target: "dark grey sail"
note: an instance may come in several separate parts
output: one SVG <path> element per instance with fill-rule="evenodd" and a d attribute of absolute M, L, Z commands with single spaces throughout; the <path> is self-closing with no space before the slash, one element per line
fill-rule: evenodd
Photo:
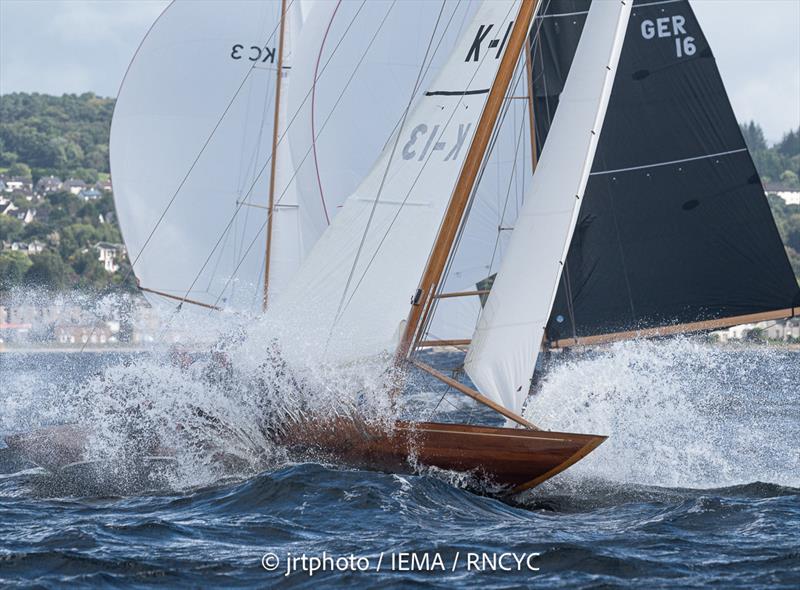
<path fill-rule="evenodd" d="M 710 48 L 687 0 L 635 1 L 596 156 L 547 331 L 550 342 L 783 310 L 789 316 L 800 303 L 800 292 L 766 200 L 763 188 L 734 116 Z M 539 150 L 543 148 L 589 7 L 589 0 L 551 0 L 535 24 L 540 33 L 532 47 L 535 123 Z"/>

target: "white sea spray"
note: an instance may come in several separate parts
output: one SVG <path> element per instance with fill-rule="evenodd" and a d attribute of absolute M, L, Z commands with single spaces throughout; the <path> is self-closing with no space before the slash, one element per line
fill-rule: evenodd
<path fill-rule="evenodd" d="M 392 414 L 388 392 L 398 381 L 390 357 L 379 357 L 342 366 L 327 364 L 303 351 L 316 335 L 290 333 L 283 324 L 268 314 L 259 318 L 200 310 L 187 306 L 179 311 L 174 307 L 163 308 L 156 322 L 158 337 L 136 355 L 124 355 L 88 378 L 67 375 L 85 356 L 69 355 L 71 362 L 49 367 L 50 354 L 39 355 L 43 361 L 31 370 L 13 372 L 15 378 L 1 397 L 0 433 L 24 432 L 52 424 L 76 424 L 88 435 L 86 458 L 102 466 L 104 477 L 120 481 L 137 479 L 143 458 L 164 455 L 174 458 L 167 473 L 170 487 L 178 488 L 208 485 L 227 477 L 245 477 L 288 460 L 272 435 L 288 421 L 310 414 L 321 419 L 351 413 L 389 427 Z M 110 296 L 97 300 L 81 294 L 69 302 L 96 317 L 119 317 L 121 304 Z M 28 305 L 46 306 L 46 294 L 30 292 L 18 295 Z M 133 310 L 123 321 L 135 321 Z"/>
<path fill-rule="evenodd" d="M 761 481 L 796 487 L 800 482 L 800 426 L 797 407 L 800 402 L 800 354 L 768 347 L 718 346 L 693 337 L 658 341 L 635 341 L 620 343 L 555 365 L 526 409 L 526 417 L 550 430 L 608 435 L 607 441 L 560 477 L 572 480 L 595 478 L 617 482 L 660 486 L 717 487 Z"/>

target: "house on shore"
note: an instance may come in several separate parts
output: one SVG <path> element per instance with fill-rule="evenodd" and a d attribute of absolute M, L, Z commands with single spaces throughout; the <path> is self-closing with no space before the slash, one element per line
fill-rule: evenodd
<path fill-rule="evenodd" d="M 125 246 L 121 244 L 114 244 L 106 242 L 98 242 L 93 246 L 98 252 L 98 260 L 102 262 L 105 270 L 110 273 L 115 273 L 119 268 L 118 261 L 126 254 Z"/>
<path fill-rule="evenodd" d="M 82 191 L 88 187 L 85 182 L 79 179 L 70 178 L 63 183 L 62 190 L 69 192 L 72 194 L 77 196 Z"/>
<path fill-rule="evenodd" d="M 800 189 L 787 186 L 781 183 L 765 183 L 764 188 L 766 194 L 775 194 L 783 199 L 786 204 L 800 205 Z"/>
<path fill-rule="evenodd" d="M 35 194 L 40 197 L 62 190 L 63 185 L 63 181 L 58 177 L 50 175 L 52 176 L 41 177 L 37 182 L 35 186 Z"/>
<path fill-rule="evenodd" d="M 102 193 L 94 187 L 90 187 L 82 190 L 78 194 L 79 198 L 81 198 L 86 201 L 95 200 L 101 197 Z"/>

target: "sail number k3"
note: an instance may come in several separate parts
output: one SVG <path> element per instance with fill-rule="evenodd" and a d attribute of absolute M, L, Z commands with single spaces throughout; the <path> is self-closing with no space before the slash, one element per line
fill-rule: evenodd
<path fill-rule="evenodd" d="M 245 58 L 253 62 L 270 63 L 274 63 L 276 54 L 275 48 L 261 47 L 253 45 L 248 48 L 241 44 L 232 45 L 230 57 L 235 60 L 239 60 Z"/>
<path fill-rule="evenodd" d="M 425 123 L 418 125 L 411 130 L 410 137 L 402 148 L 402 156 L 404 160 L 410 160 L 415 158 L 419 161 L 423 161 L 430 153 L 432 157 L 433 152 L 441 151 L 445 154 L 444 161 L 448 161 L 457 159 L 471 128 L 472 123 L 458 125 L 456 136 L 450 142 L 443 140 L 443 134 L 439 133 L 440 125 L 435 125 L 431 128 Z"/>

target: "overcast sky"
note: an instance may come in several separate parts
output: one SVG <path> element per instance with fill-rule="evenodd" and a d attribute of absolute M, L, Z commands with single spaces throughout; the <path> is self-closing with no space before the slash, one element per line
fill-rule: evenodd
<path fill-rule="evenodd" d="M 104 96 L 115 96 L 128 64 L 137 46 L 151 24 L 167 4 L 168 0 L 0 0 L 0 93 L 31 91 L 56 94 L 92 91 Z M 740 121 L 754 119 L 762 125 L 768 138 L 773 141 L 779 139 L 786 130 L 800 126 L 800 0 L 693 0 L 692 4 L 715 54 L 736 114 Z"/>

